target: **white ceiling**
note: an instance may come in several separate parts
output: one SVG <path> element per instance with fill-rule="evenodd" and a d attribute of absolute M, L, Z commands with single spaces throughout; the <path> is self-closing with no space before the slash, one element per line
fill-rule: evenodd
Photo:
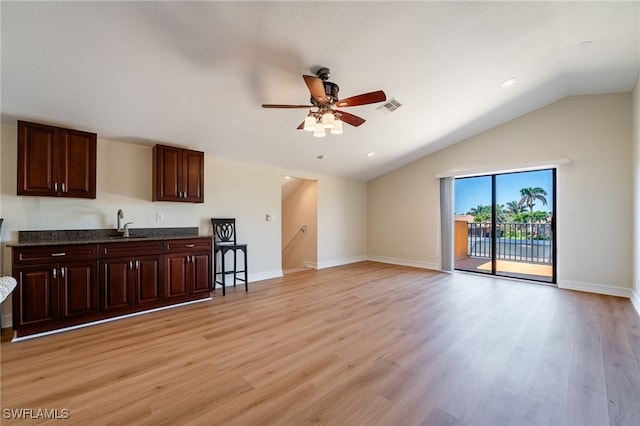
<path fill-rule="evenodd" d="M 303 171 L 368 180 L 432 152 L 571 94 L 631 91 L 640 68 L 640 2 L 195 2 L 1 2 L 1 92 L 2 122 L 13 124 L 19 119 L 45 122 L 97 132 L 100 138 L 148 144 L 160 142 L 202 150 L 209 155 Z M 328 66 L 342 98 L 380 89 L 403 105 L 398 111 L 386 114 L 371 105 L 346 109 L 368 121 L 360 127 L 345 126 L 345 133 L 318 139 L 296 128 L 307 112 L 303 109 L 282 110 L 261 108 L 262 103 L 306 104 L 310 96 L 301 76 L 312 73 L 320 66 Z M 502 89 L 501 82 L 515 76 L 515 85 Z"/>

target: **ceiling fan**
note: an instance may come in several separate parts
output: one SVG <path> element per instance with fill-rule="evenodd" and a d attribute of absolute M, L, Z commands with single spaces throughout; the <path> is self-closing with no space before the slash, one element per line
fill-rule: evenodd
<path fill-rule="evenodd" d="M 311 95 L 310 105 L 296 105 L 262 104 L 262 108 L 316 108 L 316 111 L 310 109 L 305 121 L 300 124 L 297 128 L 315 132 L 313 136 L 325 136 L 325 129 L 330 129 L 331 133 L 337 134 L 342 133 L 342 121 L 356 127 L 364 123 L 365 119 L 338 109 L 339 108 L 358 106 L 386 101 L 386 94 L 381 90 L 362 94 L 343 99 L 338 99 L 339 85 L 329 82 L 330 72 L 329 68 L 323 67 L 316 72 L 316 76 L 302 75 Z"/>

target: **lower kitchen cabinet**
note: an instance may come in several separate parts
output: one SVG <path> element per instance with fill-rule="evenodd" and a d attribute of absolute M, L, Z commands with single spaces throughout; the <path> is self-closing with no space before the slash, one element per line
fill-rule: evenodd
<path fill-rule="evenodd" d="M 63 321 L 95 315 L 98 311 L 98 296 L 95 285 L 97 281 L 97 266 L 96 261 L 78 261 L 60 265 L 58 270 L 59 282 L 60 319 Z"/>
<path fill-rule="evenodd" d="M 112 312 L 137 310 L 161 305 L 164 301 L 162 249 L 162 241 L 149 241 L 151 242 L 115 243 L 101 244 L 100 308 L 101 312 Z"/>
<path fill-rule="evenodd" d="M 14 251 L 13 264 L 13 274 L 18 281 L 12 297 L 13 301 L 13 330 L 29 330 L 33 332 L 43 331 L 62 324 L 67 325 L 90 318 L 98 314 L 97 274 L 97 245 L 83 245 L 81 246 L 51 246 L 46 248 L 38 247 L 30 250 Z"/>
<path fill-rule="evenodd" d="M 58 266 L 40 265 L 39 266 L 25 267 L 14 270 L 14 276 L 17 281 L 17 285 L 13 294 L 13 329 L 19 329 L 30 326 L 32 327 L 45 326 L 57 322 L 59 318 L 58 290 L 59 286 L 57 278 L 54 278 L 53 271 Z"/>
<path fill-rule="evenodd" d="M 189 298 L 195 295 L 211 292 L 212 271 L 211 266 L 211 240 L 202 239 L 198 240 L 190 239 L 165 241 L 165 285 L 168 299 L 179 300 Z"/>
<path fill-rule="evenodd" d="M 162 280 L 162 264 L 160 256 L 139 256 L 134 259 L 130 258 L 120 258 L 101 260 L 101 281 L 100 285 L 101 301 L 101 312 L 110 312 L 122 310 L 129 310 L 135 307 L 160 305 L 164 300 Z"/>
<path fill-rule="evenodd" d="M 13 273 L 18 282 L 13 294 L 13 329 L 17 337 L 66 327 L 183 302 L 204 299 L 210 297 L 212 276 L 211 263 L 212 238 L 188 238 L 182 239 L 111 242 L 96 244 L 83 244 L 12 247 Z"/>

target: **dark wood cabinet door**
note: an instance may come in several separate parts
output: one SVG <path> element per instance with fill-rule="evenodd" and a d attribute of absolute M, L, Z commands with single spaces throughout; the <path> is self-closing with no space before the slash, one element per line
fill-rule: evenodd
<path fill-rule="evenodd" d="M 191 255 L 193 289 L 193 293 L 203 293 L 211 291 L 211 281 L 212 277 L 211 260 L 211 256 L 207 253 L 202 254 Z"/>
<path fill-rule="evenodd" d="M 203 203 L 204 201 L 203 187 L 204 177 L 204 154 L 200 152 L 188 150 L 183 150 L 183 181 L 184 201 Z"/>
<path fill-rule="evenodd" d="M 96 187 L 97 135 L 93 133 L 61 128 L 42 124 L 18 121 L 18 144 L 17 195 L 69 197 L 96 199 Z"/>
<path fill-rule="evenodd" d="M 204 201 L 204 153 L 186 149 L 162 145 L 156 145 L 153 149 L 153 201 L 164 201 L 195 202 L 200 203 Z"/>
<path fill-rule="evenodd" d="M 32 326 L 37 327 L 55 323 L 59 317 L 57 265 L 39 265 L 29 267 L 15 268 L 13 272 L 18 282 L 13 294 L 13 326 L 17 331 L 26 326 Z"/>
<path fill-rule="evenodd" d="M 72 262 L 65 264 L 61 264 L 58 269 L 58 274 L 60 294 L 60 319 L 64 320 L 94 315 L 98 312 L 98 299 L 97 288 L 95 284 L 97 281 L 97 261 Z"/>
<path fill-rule="evenodd" d="M 165 255 L 165 268 L 164 272 L 165 280 L 165 288 L 167 299 L 184 298 L 190 295 L 189 284 L 189 273 L 188 269 L 187 256 L 183 254 L 175 254 L 171 255 Z"/>
<path fill-rule="evenodd" d="M 162 278 L 162 270 L 163 264 L 160 256 L 147 256 L 145 257 L 136 258 L 136 290 L 135 301 L 137 306 L 148 306 L 161 304 L 164 300 L 164 286 Z"/>
<path fill-rule="evenodd" d="M 44 196 L 56 196 L 58 188 L 60 156 L 59 137 L 59 131 L 56 127 L 18 121 L 18 158 L 17 195 Z"/>
<path fill-rule="evenodd" d="M 60 170 L 60 185 L 59 190 L 63 196 L 81 198 L 96 199 L 96 134 L 65 129 L 60 131 L 60 159 L 61 163 Z"/>
<path fill-rule="evenodd" d="M 131 258 L 116 258 L 112 259 L 103 259 L 101 262 L 100 285 L 100 312 L 109 312 L 121 310 L 130 310 L 134 305 L 134 283 L 136 278 L 132 266 L 132 262 Z"/>
<path fill-rule="evenodd" d="M 153 149 L 153 154 L 154 168 L 153 172 L 154 182 L 154 194 L 153 201 L 182 201 L 181 197 L 182 191 L 181 185 L 182 175 L 182 162 L 181 149 L 160 145 L 156 145 Z"/>

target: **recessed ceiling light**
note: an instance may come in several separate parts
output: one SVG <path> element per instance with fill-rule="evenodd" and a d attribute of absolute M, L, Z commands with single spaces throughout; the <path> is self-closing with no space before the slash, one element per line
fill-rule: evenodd
<path fill-rule="evenodd" d="M 366 152 L 366 157 L 371 157 L 375 155 L 375 152 L 368 152 L 367 154 Z"/>
<path fill-rule="evenodd" d="M 509 78 L 501 83 L 501 87 L 506 88 L 512 86 L 515 82 L 515 78 Z"/>

